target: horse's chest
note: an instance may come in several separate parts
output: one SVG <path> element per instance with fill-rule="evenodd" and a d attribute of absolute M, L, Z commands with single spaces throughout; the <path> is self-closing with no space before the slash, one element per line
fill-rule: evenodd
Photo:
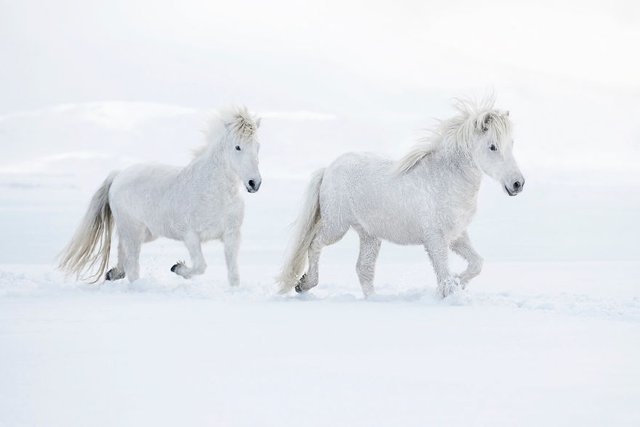
<path fill-rule="evenodd" d="M 237 196 L 227 195 L 228 196 L 209 197 L 203 198 L 197 205 L 193 212 L 193 221 L 202 239 L 207 240 L 217 239 L 221 238 L 225 231 L 231 228 L 236 228 L 241 225 L 243 216 L 243 204 L 241 199 Z"/>
<path fill-rule="evenodd" d="M 451 203 L 443 205 L 441 214 L 439 217 L 445 232 L 449 238 L 454 239 L 467 229 L 471 222 L 476 211 L 476 197 L 463 200 L 452 200 Z"/>

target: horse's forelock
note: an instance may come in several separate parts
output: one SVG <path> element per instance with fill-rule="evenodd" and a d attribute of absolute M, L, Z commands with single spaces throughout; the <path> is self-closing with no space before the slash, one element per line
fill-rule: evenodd
<path fill-rule="evenodd" d="M 208 128 L 203 130 L 208 144 L 193 150 L 194 157 L 198 157 L 205 153 L 208 146 L 214 145 L 218 143 L 227 131 L 231 131 L 236 138 L 241 138 L 252 141 L 258 127 L 259 119 L 252 116 L 246 107 L 243 106 L 239 107 L 233 107 L 219 110 L 213 114 L 209 121 Z"/>
<path fill-rule="evenodd" d="M 502 111 L 495 108 L 495 97 L 491 94 L 479 102 L 475 102 L 468 99 L 457 99 L 455 105 L 460 114 L 459 120 L 463 123 L 458 123 L 456 135 L 459 143 L 466 145 L 472 141 L 474 132 L 490 132 L 498 143 L 500 143 L 511 134 L 511 124 L 508 111 Z M 456 126 L 454 118 L 449 124 Z"/>
<path fill-rule="evenodd" d="M 507 140 L 510 135 L 512 130 L 511 123 L 508 112 L 504 112 L 496 109 L 486 112 L 486 115 L 489 119 L 489 123 L 487 131 L 491 132 L 494 137 L 495 141 L 500 144 Z"/>
<path fill-rule="evenodd" d="M 221 114 L 221 118 L 228 129 L 234 133 L 236 137 L 241 138 L 252 139 L 258 128 L 258 121 L 249 112 L 246 107 L 237 107 Z"/>

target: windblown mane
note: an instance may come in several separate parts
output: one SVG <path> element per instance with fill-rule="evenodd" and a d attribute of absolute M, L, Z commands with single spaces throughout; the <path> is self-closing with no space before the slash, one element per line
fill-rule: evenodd
<path fill-rule="evenodd" d="M 437 127 L 428 131 L 428 135 L 423 138 L 404 156 L 394 165 L 394 171 L 400 174 L 408 172 L 421 160 L 433 152 L 440 150 L 447 150 L 465 153 L 469 151 L 474 137 L 474 133 L 480 130 L 493 133 L 497 142 L 501 141 L 503 136 L 509 134 L 511 130 L 507 112 L 498 111 L 494 108 L 495 100 L 494 96 L 489 96 L 479 103 L 468 99 L 456 99 L 454 106 L 458 113 L 450 119 L 439 121 Z"/>
<path fill-rule="evenodd" d="M 258 128 L 259 124 L 259 118 L 252 116 L 245 106 L 237 106 L 223 109 L 222 109 L 213 114 L 209 122 L 208 129 L 204 131 L 208 143 L 198 148 L 193 151 L 195 158 L 203 154 L 209 144 L 213 144 L 217 142 L 222 134 L 228 130 L 233 134 L 235 138 L 240 138 L 249 139 L 254 135 Z"/>

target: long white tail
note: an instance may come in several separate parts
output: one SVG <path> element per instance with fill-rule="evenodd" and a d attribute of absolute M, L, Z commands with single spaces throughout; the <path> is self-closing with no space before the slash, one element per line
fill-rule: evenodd
<path fill-rule="evenodd" d="M 78 279 L 86 280 L 91 279 L 95 282 L 102 276 L 108 265 L 109 261 L 113 223 L 112 213 L 109 203 L 109 190 L 116 173 L 111 173 L 93 196 L 86 213 L 80 225 L 77 229 L 69 243 L 60 255 L 59 269 L 69 274 L 75 274 Z M 98 267 L 94 274 L 90 272 Z"/>
<path fill-rule="evenodd" d="M 325 169 L 321 169 L 314 173 L 314 174 L 308 187 L 302 211 L 296 223 L 293 236 L 288 253 L 282 270 L 277 280 L 280 285 L 280 292 L 285 293 L 291 290 L 296 284 L 304 270 L 309 249 L 312 242 L 317 233 L 320 219 L 320 210 L 319 195 Z"/>

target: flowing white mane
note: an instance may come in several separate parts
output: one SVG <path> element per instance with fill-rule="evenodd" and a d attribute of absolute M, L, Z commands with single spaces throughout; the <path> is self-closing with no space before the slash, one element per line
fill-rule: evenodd
<path fill-rule="evenodd" d="M 495 99 L 492 95 L 479 102 L 475 102 L 468 99 L 456 99 L 454 106 L 459 114 L 449 119 L 440 121 L 435 129 L 430 130 L 428 135 L 420 140 L 411 150 L 396 163 L 394 168 L 397 173 L 405 173 L 412 169 L 418 162 L 428 155 L 439 150 L 449 150 L 460 153 L 469 153 L 475 132 L 489 132 L 494 136 L 494 140 L 499 144 L 511 131 L 511 126 L 507 112 L 500 111 L 494 108 Z"/>
<path fill-rule="evenodd" d="M 219 110 L 213 114 L 209 121 L 208 128 L 205 132 L 207 144 L 194 150 L 194 157 L 197 157 L 204 153 L 208 145 L 217 143 L 225 132 L 230 131 L 234 138 L 243 139 L 250 141 L 259 127 L 260 119 L 252 115 L 245 106 L 237 106 Z"/>

